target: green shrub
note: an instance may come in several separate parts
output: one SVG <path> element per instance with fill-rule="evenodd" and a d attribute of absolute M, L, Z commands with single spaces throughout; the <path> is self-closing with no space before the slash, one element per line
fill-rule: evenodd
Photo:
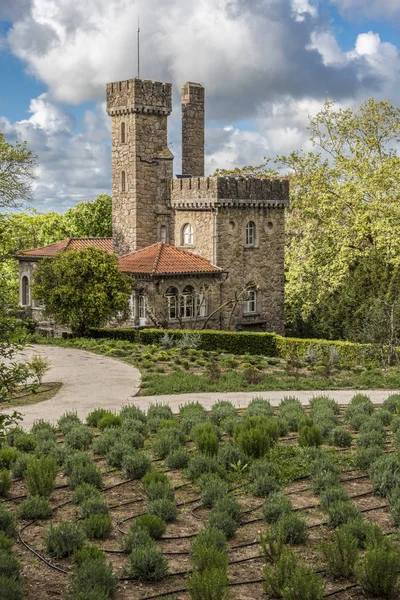
<path fill-rule="evenodd" d="M 237 412 L 235 408 L 231 402 L 227 401 L 220 400 L 215 403 L 212 407 L 210 413 L 210 418 L 212 422 L 217 426 L 225 419 L 235 417 L 237 416 Z"/>
<path fill-rule="evenodd" d="M 9 469 L 12 464 L 16 462 L 20 455 L 20 452 L 14 448 L 10 447 L 0 449 L 0 469 Z"/>
<path fill-rule="evenodd" d="M 389 497 L 389 503 L 391 516 L 394 524 L 397 528 L 400 524 L 400 487 L 396 485 L 391 491 Z"/>
<path fill-rule="evenodd" d="M 52 512 L 51 506 L 49 501 L 47 498 L 40 496 L 33 496 L 23 501 L 19 506 L 18 514 L 21 519 L 35 521 L 41 519 L 45 519 L 51 516 Z"/>
<path fill-rule="evenodd" d="M 255 496 L 260 497 L 266 497 L 273 492 L 278 491 L 279 485 L 275 478 L 267 474 L 263 474 L 256 477 L 251 485 L 251 491 Z"/>
<path fill-rule="evenodd" d="M 326 563 L 327 572 L 335 579 L 348 577 L 353 573 L 355 565 L 358 559 L 358 547 L 357 540 L 345 530 L 339 529 L 333 533 L 332 541 L 326 541 L 322 542 L 321 547 Z"/>
<path fill-rule="evenodd" d="M 0 550 L 0 577 L 7 577 L 17 579 L 19 578 L 20 567 L 20 563 L 17 557 L 4 550 Z M 3 593 L 1 589 L 0 594 Z"/>
<path fill-rule="evenodd" d="M 66 458 L 63 465 L 63 474 L 67 476 L 71 474 L 72 470 L 76 468 L 79 465 L 85 465 L 89 464 L 93 461 L 90 456 L 87 452 L 74 451 L 69 453 Z"/>
<path fill-rule="evenodd" d="M 82 424 L 76 413 L 72 412 L 67 412 L 59 419 L 57 424 L 64 437 L 74 426 Z"/>
<path fill-rule="evenodd" d="M 359 548 L 365 548 L 367 544 L 367 540 L 374 534 L 373 529 L 378 526 L 365 520 L 360 516 L 355 519 L 350 520 L 345 524 L 340 527 L 339 530 L 344 532 L 355 539 Z"/>
<path fill-rule="evenodd" d="M 117 578 L 114 576 L 111 563 L 106 564 L 104 553 L 93 547 L 84 547 L 82 550 L 74 552 L 74 558 L 76 566 L 70 578 L 69 594 L 66 600 L 107 600 L 112 597 L 114 591 L 117 584 Z"/>
<path fill-rule="evenodd" d="M 123 471 L 124 477 L 131 479 L 140 479 L 150 470 L 151 466 L 151 462 L 148 456 L 141 452 L 137 451 L 131 450 L 131 452 L 124 457 L 121 465 Z"/>
<path fill-rule="evenodd" d="M 227 495 L 229 489 L 227 483 L 223 480 L 216 474 L 210 473 L 212 474 L 206 474 L 202 476 L 199 482 L 201 493 L 201 499 L 204 506 L 208 507 L 212 507 L 216 501 L 223 497 Z"/>
<path fill-rule="evenodd" d="M 213 509 L 217 512 L 225 512 L 229 514 L 235 521 L 235 522 L 239 524 L 241 519 L 241 507 L 236 497 L 231 494 L 229 494 L 223 497 L 222 497 L 215 502 Z"/>
<path fill-rule="evenodd" d="M 227 580 L 226 569 L 222 568 L 214 568 L 203 571 L 194 570 L 187 580 L 187 587 L 191 600 L 220 600 L 226 596 Z"/>
<path fill-rule="evenodd" d="M 157 516 L 164 521 L 168 522 L 175 521 L 178 515 L 178 510 L 174 501 L 167 498 L 160 498 L 155 500 L 149 501 L 148 505 L 148 509 L 149 513 Z"/>
<path fill-rule="evenodd" d="M 33 452 L 36 446 L 37 442 L 36 438 L 31 434 L 21 433 L 15 436 L 14 443 L 14 447 L 18 450 L 22 452 Z"/>
<path fill-rule="evenodd" d="M 374 490 L 378 495 L 385 496 L 389 495 L 392 489 L 398 485 L 400 474 L 400 458 L 395 455 L 384 455 L 373 462 L 370 468 L 370 476 L 372 485 Z"/>
<path fill-rule="evenodd" d="M 127 405 L 122 408 L 120 412 L 120 416 L 123 422 L 127 419 L 133 419 L 138 420 L 145 424 L 147 423 L 147 418 L 144 412 L 135 405 Z"/>
<path fill-rule="evenodd" d="M 150 535 L 148 529 L 141 527 L 135 527 L 135 524 L 133 524 L 130 529 L 128 533 L 122 537 L 121 542 L 121 547 L 123 552 L 128 553 L 132 552 L 133 548 L 148 546 L 154 547 L 154 541 Z"/>
<path fill-rule="evenodd" d="M 107 428 L 116 428 L 121 426 L 122 421 L 120 416 L 110 413 L 105 415 L 99 419 L 97 427 L 101 430 L 103 430 Z"/>
<path fill-rule="evenodd" d="M 156 547 L 147 545 L 134 548 L 129 556 L 128 563 L 126 567 L 126 571 L 129 576 L 140 581 L 149 581 L 149 582 L 162 580 L 168 574 L 168 562 L 161 552 Z"/>
<path fill-rule="evenodd" d="M 323 583 L 317 574 L 305 567 L 300 566 L 295 569 L 293 574 L 289 581 L 287 586 L 284 588 L 282 596 L 283 600 L 322 600 L 323 596 Z"/>
<path fill-rule="evenodd" d="M 276 478 L 277 473 L 276 468 L 272 465 L 268 459 L 264 458 L 252 462 L 250 466 L 249 473 L 249 477 L 250 481 L 255 481 L 256 479 L 265 475 L 269 475 Z"/>
<path fill-rule="evenodd" d="M 99 408 L 92 411 L 87 415 L 86 420 L 87 425 L 91 427 L 98 427 L 98 423 L 100 419 L 109 414 L 113 414 L 110 411 L 103 408 Z"/>
<path fill-rule="evenodd" d="M 241 417 L 240 416 L 236 416 L 234 417 L 228 418 L 223 420 L 220 425 L 221 430 L 229 436 L 232 437 L 233 435 L 234 429 L 237 424 L 241 421 Z"/>
<path fill-rule="evenodd" d="M 334 415 L 338 415 L 340 411 L 340 407 L 338 403 L 333 399 L 328 396 L 322 395 L 313 397 L 309 402 L 311 416 L 312 418 L 316 417 L 319 413 L 327 411 Z"/>
<path fill-rule="evenodd" d="M 254 397 L 250 402 L 245 412 L 245 416 L 256 416 L 262 414 L 268 417 L 273 417 L 274 411 L 270 403 L 270 401 L 262 398 Z"/>
<path fill-rule="evenodd" d="M 136 518 L 131 528 L 133 530 L 139 528 L 143 528 L 147 530 L 152 539 L 158 539 L 162 537 L 166 530 L 166 524 L 164 520 L 157 516 L 152 514 L 143 514 Z"/>
<path fill-rule="evenodd" d="M 164 473 L 153 471 L 146 473 L 146 475 L 142 477 L 142 484 L 146 490 L 150 486 L 155 483 L 163 483 L 169 486 L 170 486 L 170 481 L 167 475 Z"/>
<path fill-rule="evenodd" d="M 374 446 L 369 447 L 358 447 L 354 455 L 354 461 L 355 467 L 362 471 L 367 471 L 371 467 L 374 462 L 382 456 L 383 452 L 382 447 Z"/>
<path fill-rule="evenodd" d="M 293 513 L 283 514 L 273 526 L 274 533 L 282 539 L 283 543 L 288 544 L 298 545 L 306 543 L 307 539 L 307 525 L 305 520 Z"/>
<path fill-rule="evenodd" d="M 28 454 L 21 454 L 16 460 L 16 461 L 11 464 L 11 470 L 14 477 L 23 477 L 25 473 L 27 467 L 29 463 L 33 458 L 34 457 Z"/>
<path fill-rule="evenodd" d="M 34 423 L 31 429 L 31 433 L 35 438 L 38 441 L 51 440 L 56 441 L 57 437 L 55 428 L 49 423 L 42 420 L 38 420 L 34 422 Z"/>
<path fill-rule="evenodd" d="M 43 440 L 39 441 L 35 449 L 35 454 L 36 458 L 39 458 L 47 456 L 52 456 L 56 461 L 59 466 L 62 466 L 68 456 L 68 448 L 64 445 L 58 443 L 53 440 Z"/>
<path fill-rule="evenodd" d="M 146 432 L 147 426 L 146 428 L 146 423 L 139 419 L 131 417 L 127 418 L 122 419 L 121 430 L 123 432 L 129 432 L 134 431 L 143 434 Z"/>
<path fill-rule="evenodd" d="M 398 589 L 398 572 L 400 565 L 399 550 L 393 545 L 390 549 L 381 547 L 371 548 L 367 550 L 361 563 L 356 568 L 356 574 L 358 582 L 366 594 L 376 597 L 385 598 L 392 598 L 397 597 Z"/>
<path fill-rule="evenodd" d="M 68 480 L 69 485 L 73 490 L 80 484 L 87 483 L 97 488 L 102 488 L 102 476 L 101 472 L 99 468 L 95 463 L 91 462 L 83 462 L 81 463 L 77 463 L 72 469 L 69 475 Z"/>
<path fill-rule="evenodd" d="M 192 551 L 195 551 L 198 545 L 206 545 L 210 547 L 215 547 L 221 552 L 226 552 L 227 546 L 226 542 L 226 538 L 223 532 L 219 529 L 211 526 L 207 526 L 206 528 L 199 532 L 192 544 Z"/>
<path fill-rule="evenodd" d="M 172 452 L 180 448 L 181 446 L 181 441 L 179 437 L 175 431 L 168 429 L 160 429 L 154 439 L 152 446 L 153 452 L 160 458 L 164 459 Z"/>
<path fill-rule="evenodd" d="M 154 480 L 156 481 L 151 481 L 145 486 L 145 490 L 148 500 L 152 501 L 153 500 L 157 500 L 161 498 L 166 498 L 170 500 L 174 499 L 174 493 L 170 486 L 169 480 L 165 481 L 160 480 L 160 481 Z"/>
<path fill-rule="evenodd" d="M 4 505 L 5 504 L 0 504 L 0 532 L 2 532 L 8 537 L 14 537 L 16 530 L 16 526 L 14 518 L 11 512 L 8 511 Z"/>
<path fill-rule="evenodd" d="M 11 476 L 10 471 L 6 469 L 2 469 L 1 471 L 0 469 L 0 497 L 3 497 L 7 496 L 12 484 L 12 480 Z"/>
<path fill-rule="evenodd" d="M 190 454 L 186 447 L 181 447 L 171 452 L 166 458 L 165 463 L 168 469 L 182 469 L 186 468 L 189 462 Z"/>
<path fill-rule="evenodd" d="M 34 459 L 29 463 L 26 469 L 24 478 L 30 495 L 35 496 L 50 496 L 55 487 L 56 478 L 58 470 L 58 466 L 54 457 L 50 456 L 45 456 L 40 458 Z"/>
<path fill-rule="evenodd" d="M 102 514 L 109 515 L 109 509 L 108 505 L 103 498 L 96 489 L 96 492 L 94 496 L 88 497 L 80 503 L 80 514 L 81 518 L 86 518 L 93 514 Z"/>
<path fill-rule="evenodd" d="M 45 542 L 47 551 L 52 557 L 61 558 L 71 556 L 76 549 L 82 548 L 85 540 L 85 535 L 81 526 L 75 523 L 63 522 L 56 526 L 51 525 L 45 537 Z"/>
<path fill-rule="evenodd" d="M 286 585 L 291 581 L 297 568 L 297 559 L 295 554 L 285 549 L 283 549 L 276 561 L 265 564 L 263 571 L 264 581 L 265 579 L 263 586 L 266 593 L 273 598 L 281 598 Z"/>
<path fill-rule="evenodd" d="M 380 432 L 373 429 L 367 431 L 360 431 L 356 441 L 358 447 L 362 447 L 366 448 L 371 447 L 383 447 L 384 441 L 384 435 Z"/>
<path fill-rule="evenodd" d="M 112 521 L 110 516 L 106 514 L 91 514 L 82 521 L 82 526 L 85 532 L 86 536 L 90 539 L 102 539 L 108 536 L 111 531 L 112 531 L 113 527 Z"/>
<path fill-rule="evenodd" d="M 320 499 L 320 503 L 322 508 L 327 511 L 331 506 L 339 502 L 349 502 L 349 497 L 346 491 L 341 485 L 336 485 L 338 486 L 333 486 L 328 488 L 321 493 Z"/>
<path fill-rule="evenodd" d="M 264 415 L 258 415 L 260 416 L 248 417 L 239 422 L 234 429 L 234 438 L 236 443 L 246 454 L 255 458 L 259 458 L 265 455 L 276 442 L 279 437 L 279 430 L 276 420 L 270 419 Z"/>
<path fill-rule="evenodd" d="M 388 396 L 383 403 L 382 407 L 386 410 L 393 414 L 399 413 L 400 405 L 400 394 L 393 393 Z"/>
<path fill-rule="evenodd" d="M 86 450 L 90 447 L 93 437 L 93 436 L 89 429 L 83 425 L 75 425 L 70 428 L 68 432 L 65 436 L 65 443 L 71 448 L 75 450 Z"/>
<path fill-rule="evenodd" d="M 373 405 L 371 401 L 368 396 L 361 394 L 356 394 L 352 399 L 348 407 L 345 409 L 343 417 L 344 421 L 350 425 L 354 430 L 359 430 L 362 425 L 367 418 L 373 413 L 374 409 Z"/>
<path fill-rule="evenodd" d="M 119 470 L 122 466 L 122 463 L 125 456 L 131 452 L 131 447 L 129 443 L 123 439 L 119 439 L 109 449 L 106 454 L 106 459 L 110 467 L 118 468 Z"/>
<path fill-rule="evenodd" d="M 199 451 L 204 454 L 212 456 L 216 455 L 218 451 L 219 441 L 219 437 L 218 432 L 216 428 L 212 423 L 208 422 L 204 422 L 199 424 L 194 427 L 193 432 L 193 439 L 196 446 Z"/>
<path fill-rule="evenodd" d="M 339 484 L 340 480 L 338 475 L 336 471 L 321 469 L 312 474 L 311 486 L 313 493 L 318 494 L 326 490 L 331 487 L 335 487 Z"/>
<path fill-rule="evenodd" d="M 205 473 L 218 472 L 219 468 L 217 461 L 214 457 L 200 454 L 198 453 L 191 453 L 190 459 L 188 465 L 186 472 L 188 477 L 193 480 L 195 480 Z"/>
<path fill-rule="evenodd" d="M 196 540 L 198 543 L 192 544 L 191 551 L 193 564 L 193 568 L 201 572 L 207 570 L 214 568 L 223 569 L 227 570 L 228 562 L 228 558 L 226 552 L 220 550 L 213 545 L 210 545 L 206 542 Z"/>
<path fill-rule="evenodd" d="M 2 576 L 0 576 L 0 587 L 2 600 L 24 600 L 24 595 L 19 581 L 13 578 Z"/>
<path fill-rule="evenodd" d="M 287 423 L 289 431 L 297 431 L 299 423 L 304 416 L 304 409 L 301 403 L 297 398 L 288 396 L 290 397 L 284 397 L 280 403 L 279 408 L 279 416 L 284 419 Z"/>
<path fill-rule="evenodd" d="M 333 527 L 337 527 L 346 523 L 351 520 L 358 518 L 360 515 L 359 511 L 355 505 L 348 501 L 338 501 L 333 503 L 327 508 L 329 525 Z"/>
<path fill-rule="evenodd" d="M 350 432 L 340 427 L 336 427 L 331 431 L 330 440 L 330 445 L 338 447 L 350 447 L 352 442 L 352 436 Z"/>
<path fill-rule="evenodd" d="M 231 443 L 223 443 L 218 447 L 217 461 L 225 471 L 232 471 L 239 462 L 243 465 L 248 464 L 249 460 L 245 453 L 238 447 Z"/>
<path fill-rule="evenodd" d="M 323 440 L 322 434 L 320 428 L 312 422 L 304 425 L 300 425 L 299 432 L 298 442 L 299 446 L 304 447 L 318 447 L 322 444 Z"/>
<path fill-rule="evenodd" d="M 208 419 L 206 413 L 194 412 L 185 412 L 181 419 L 180 424 L 182 433 L 187 436 L 192 437 L 195 426 L 201 423 L 207 422 Z"/>
<path fill-rule="evenodd" d="M 375 418 L 379 420 L 384 427 L 388 427 L 391 424 L 393 417 L 392 413 L 384 408 L 378 408 L 380 409 L 376 409 L 374 414 Z"/>
<path fill-rule="evenodd" d="M 218 508 L 214 507 L 211 512 L 209 518 L 209 526 L 218 529 L 223 532 L 226 538 L 230 538 L 234 536 L 238 525 L 236 520 L 231 516 L 228 511 Z"/>
<path fill-rule="evenodd" d="M 3 531 L 0 531 L 0 550 L 8 552 L 11 552 L 12 547 L 14 542 L 11 538 L 6 535 Z"/>
<path fill-rule="evenodd" d="M 142 434 L 137 430 L 134 429 L 129 431 L 122 431 L 121 436 L 121 441 L 125 443 L 134 449 L 140 449 L 144 447 L 145 438 L 143 434 Z"/>
<path fill-rule="evenodd" d="M 274 523 L 278 521 L 282 516 L 291 512 L 292 507 L 290 502 L 286 496 L 280 492 L 272 492 L 267 498 L 264 503 L 262 509 L 263 516 L 265 520 L 269 523 Z"/>
<path fill-rule="evenodd" d="M 173 414 L 171 409 L 168 405 L 158 404 L 153 404 L 148 408 L 147 415 L 147 423 L 150 431 L 155 432 L 159 427 L 162 421 L 166 419 L 174 419 Z"/>
<path fill-rule="evenodd" d="M 92 485 L 88 483 L 84 482 L 76 486 L 72 498 L 72 502 L 79 505 L 83 503 L 87 500 L 94 498 L 102 498 L 101 494 L 97 488 Z"/>

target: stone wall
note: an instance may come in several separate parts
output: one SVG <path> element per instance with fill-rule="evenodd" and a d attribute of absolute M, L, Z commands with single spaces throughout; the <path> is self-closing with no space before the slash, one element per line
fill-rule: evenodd
<path fill-rule="evenodd" d="M 238 304 L 234 317 L 235 329 L 247 329 L 251 328 L 284 334 L 284 213 L 282 209 L 257 207 L 245 210 L 237 208 L 217 209 L 216 265 L 229 272 L 223 287 L 223 298 L 224 302 L 233 297 L 247 286 L 250 282 L 254 282 L 257 293 L 257 309 L 256 314 L 243 316 L 243 303 Z M 245 232 L 246 224 L 252 220 L 256 226 L 256 240 L 255 247 L 246 247 Z M 224 314 L 224 328 L 228 327 L 228 315 Z"/>
<path fill-rule="evenodd" d="M 210 210 L 177 210 L 174 215 L 175 227 L 175 246 L 183 248 L 201 256 L 213 263 L 215 259 L 214 245 L 213 242 L 215 235 L 215 213 Z M 185 224 L 191 223 L 193 230 L 193 246 L 183 246 L 182 231 Z"/>
<path fill-rule="evenodd" d="M 200 177 L 204 177 L 205 127 L 205 91 L 204 87 L 197 83 L 187 82 L 182 89 L 182 174 L 184 174 Z"/>

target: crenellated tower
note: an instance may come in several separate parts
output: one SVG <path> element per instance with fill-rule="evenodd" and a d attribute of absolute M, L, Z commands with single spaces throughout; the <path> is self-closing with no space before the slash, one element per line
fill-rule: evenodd
<path fill-rule="evenodd" d="M 200 83 L 187 82 L 182 88 L 182 174 L 200 177 L 204 177 L 205 149 L 205 89 Z"/>
<path fill-rule="evenodd" d="M 158 241 L 161 227 L 171 228 L 170 212 L 169 183 L 173 174 L 173 156 L 168 147 L 167 140 L 167 121 L 172 109 L 172 85 L 167 83 L 131 79 L 107 84 L 106 93 L 108 115 L 112 117 L 112 186 L 113 208 L 113 233 L 114 251 L 120 255 L 146 247 Z"/>

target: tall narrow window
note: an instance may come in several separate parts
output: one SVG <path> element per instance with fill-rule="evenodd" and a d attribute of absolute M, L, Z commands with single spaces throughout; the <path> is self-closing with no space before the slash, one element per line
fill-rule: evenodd
<path fill-rule="evenodd" d="M 121 136 L 121 143 L 124 144 L 126 140 L 126 135 L 125 122 L 122 122 L 121 125 L 120 138 Z"/>
<path fill-rule="evenodd" d="M 22 281 L 22 305 L 25 306 L 29 306 L 30 302 L 30 298 L 29 281 L 27 276 L 23 276 Z"/>
<path fill-rule="evenodd" d="M 160 240 L 162 243 L 166 243 L 167 241 L 167 226 L 165 225 L 161 225 L 160 230 Z"/>
<path fill-rule="evenodd" d="M 139 325 L 145 325 L 146 323 L 146 298 L 144 295 L 140 295 L 139 298 L 138 306 L 139 320 Z"/>
<path fill-rule="evenodd" d="M 193 245 L 193 229 L 190 223 L 183 225 L 182 232 L 182 245 Z"/>
<path fill-rule="evenodd" d="M 255 223 L 251 221 L 247 223 L 246 228 L 246 233 L 245 238 L 246 236 L 245 242 L 246 246 L 254 247 L 255 245 L 256 235 L 255 237 L 256 232 Z"/>
<path fill-rule="evenodd" d="M 177 314 L 178 302 L 178 292 L 176 288 L 171 287 L 167 290 L 166 295 L 167 300 L 168 318 L 169 320 L 173 320 L 177 319 L 178 313 Z"/>
<path fill-rule="evenodd" d="M 126 175 L 125 171 L 122 171 L 121 176 L 121 190 L 122 192 L 126 192 Z"/>
<path fill-rule="evenodd" d="M 181 318 L 190 318 L 194 316 L 194 290 L 192 286 L 186 286 L 183 291 L 181 298 Z"/>
<path fill-rule="evenodd" d="M 256 311 L 257 299 L 256 291 L 254 290 L 249 290 L 248 292 L 247 299 L 244 303 L 244 312 L 247 313 L 255 313 Z"/>
<path fill-rule="evenodd" d="M 208 315 L 208 297 L 207 290 L 204 286 L 200 291 L 196 298 L 197 306 L 197 316 L 202 317 L 204 317 Z"/>

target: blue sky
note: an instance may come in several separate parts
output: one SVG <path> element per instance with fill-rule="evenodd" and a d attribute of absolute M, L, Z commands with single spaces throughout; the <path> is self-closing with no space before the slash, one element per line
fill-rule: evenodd
<path fill-rule="evenodd" d="M 105 112 L 104 97 L 106 82 L 135 76 L 136 49 L 135 44 L 137 15 L 140 11 L 142 38 L 142 73 L 144 78 L 171 81 L 174 86 L 174 112 L 170 120 L 169 137 L 175 157 L 175 172 L 180 173 L 180 87 L 188 80 L 202 82 L 207 91 L 207 169 L 210 174 L 218 167 L 228 168 L 262 162 L 265 155 L 271 157 L 300 148 L 310 149 L 306 129 L 309 116 L 319 111 L 326 96 L 335 100 L 339 106 L 356 106 L 372 95 L 398 104 L 400 100 L 400 1 L 392 0 L 206 0 L 194 3 L 187 0 L 145 0 L 51 0 L 0 0 L 0 129 L 11 142 L 26 140 L 39 157 L 34 207 L 45 212 L 55 210 L 62 212 L 76 203 L 110 191 L 110 122 Z"/>

